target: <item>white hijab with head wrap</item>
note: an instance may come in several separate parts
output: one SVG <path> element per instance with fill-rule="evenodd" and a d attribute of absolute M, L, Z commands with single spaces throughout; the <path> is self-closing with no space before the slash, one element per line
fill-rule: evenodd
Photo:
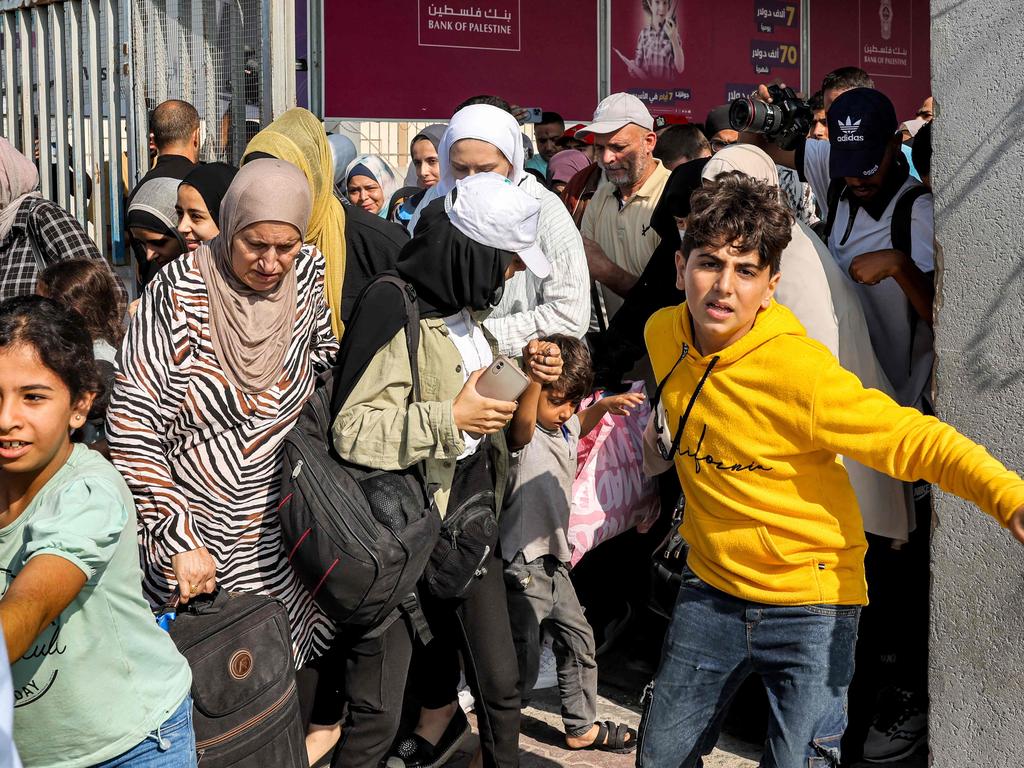
<path fill-rule="evenodd" d="M 455 143 L 464 139 L 476 139 L 492 144 L 500 151 L 512 166 L 510 178 L 515 185 L 524 178 L 524 150 L 520 126 L 512 115 L 502 109 L 489 105 L 477 104 L 466 107 L 455 113 L 442 137 L 438 152 L 441 177 L 437 189 L 438 195 L 445 195 L 454 187 L 455 181 L 450 164 L 450 152 Z"/>
<path fill-rule="evenodd" d="M 39 182 L 38 172 L 35 165 L 6 139 L 0 137 L 0 240 L 5 239 L 12 227 L 16 215 L 23 201 L 27 198 L 40 195 L 37 190 Z"/>
<path fill-rule="evenodd" d="M 440 182 L 427 191 L 409 223 L 409 231 L 414 232 L 421 210 L 434 199 L 445 196 L 456 185 L 450 162 L 450 152 L 455 143 L 464 139 L 475 139 L 489 143 L 496 147 L 511 165 L 510 180 L 517 185 L 527 176 L 524 169 L 525 155 L 520 126 L 512 115 L 501 109 L 490 105 L 476 104 L 465 107 L 454 114 L 441 139 L 438 151 Z"/>

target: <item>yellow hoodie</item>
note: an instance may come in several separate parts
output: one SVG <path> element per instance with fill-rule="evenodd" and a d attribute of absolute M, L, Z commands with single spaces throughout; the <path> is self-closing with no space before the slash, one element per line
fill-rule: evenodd
<path fill-rule="evenodd" d="M 647 323 L 645 336 L 656 379 L 660 382 L 679 360 L 662 393 L 669 434 L 674 435 L 683 423 L 675 464 L 687 502 L 681 533 L 690 546 L 688 565 L 704 582 L 735 597 L 768 604 L 867 604 L 863 559 L 867 547 L 856 499 L 838 455 L 848 456 L 877 470 L 906 481 L 925 480 L 980 506 L 1003 524 L 1024 504 L 1024 481 L 950 426 L 898 404 L 880 391 L 865 388 L 821 344 L 808 338 L 791 311 L 773 301 L 769 309 L 760 312 L 751 331 L 717 355 L 703 357 L 695 350 L 686 303 L 656 312 Z"/>

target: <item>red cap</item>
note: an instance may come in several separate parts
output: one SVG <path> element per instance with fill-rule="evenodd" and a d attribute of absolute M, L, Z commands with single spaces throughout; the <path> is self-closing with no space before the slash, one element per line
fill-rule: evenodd
<path fill-rule="evenodd" d="M 594 144 L 594 139 L 593 134 L 586 134 L 581 137 L 576 138 L 576 133 L 586 126 L 583 124 L 577 124 L 568 128 L 567 128 L 562 137 L 563 138 L 572 138 L 578 141 L 589 144 Z"/>

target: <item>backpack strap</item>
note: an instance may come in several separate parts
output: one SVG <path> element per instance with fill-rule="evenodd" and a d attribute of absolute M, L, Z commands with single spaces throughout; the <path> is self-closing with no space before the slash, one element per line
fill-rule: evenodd
<path fill-rule="evenodd" d="M 420 640 L 425 645 L 431 642 L 433 636 L 423 611 L 417 594 L 413 591 L 403 600 L 398 609 L 408 622 L 413 632 Z"/>
<path fill-rule="evenodd" d="M 915 185 L 905 192 L 896 202 L 891 221 L 890 235 L 893 248 L 902 252 L 910 258 L 912 253 L 912 217 L 913 207 L 917 199 L 932 192 L 929 188 L 923 185 Z"/>
<path fill-rule="evenodd" d="M 827 244 L 835 222 L 838 205 L 846 185 L 842 179 L 835 179 L 830 182 L 827 192 L 826 201 L 828 210 L 825 225 L 821 235 L 827 246 Z"/>
<path fill-rule="evenodd" d="M 418 367 L 418 349 L 420 337 L 419 306 L 415 290 L 410 284 L 397 275 L 383 274 L 376 278 L 371 285 L 388 284 L 398 289 L 402 297 L 405 311 L 405 329 L 412 380 L 412 402 L 419 402 L 421 398 L 420 373 Z"/>
<path fill-rule="evenodd" d="M 34 213 L 37 202 L 43 200 L 43 198 L 29 198 L 23 205 L 27 204 L 31 205 L 25 230 L 30 248 L 33 255 L 37 273 L 41 273 L 46 269 L 47 265 L 40 248 L 38 238 L 34 230 Z"/>
<path fill-rule="evenodd" d="M 405 330 L 412 378 L 412 395 L 411 402 L 419 402 L 421 398 L 421 388 L 418 364 L 418 349 L 420 338 L 420 314 L 415 289 L 398 275 L 385 273 L 378 276 L 362 290 L 356 302 L 356 308 L 353 313 L 353 323 L 346 335 L 354 331 L 359 308 L 368 294 L 382 284 L 391 286 L 397 290 L 401 296 L 404 309 L 404 321 L 403 326 Z M 338 384 L 342 362 L 342 354 L 339 354 L 338 366 L 335 370 L 335 380 L 330 409 L 330 419 L 332 424 L 351 391 L 351 385 L 347 388 Z M 360 376 L 369 360 L 368 357 L 360 366 Z M 382 340 L 381 344 L 387 343 L 392 336 Z"/>

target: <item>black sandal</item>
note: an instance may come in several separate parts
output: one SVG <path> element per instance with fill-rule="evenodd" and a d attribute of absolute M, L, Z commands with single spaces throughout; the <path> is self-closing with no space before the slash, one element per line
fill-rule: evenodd
<path fill-rule="evenodd" d="M 617 724 L 609 720 L 596 723 L 598 730 L 597 736 L 591 744 L 584 747 L 574 748 L 579 750 L 592 749 L 619 754 L 629 754 L 636 750 L 637 742 L 637 731 L 623 723 Z"/>

